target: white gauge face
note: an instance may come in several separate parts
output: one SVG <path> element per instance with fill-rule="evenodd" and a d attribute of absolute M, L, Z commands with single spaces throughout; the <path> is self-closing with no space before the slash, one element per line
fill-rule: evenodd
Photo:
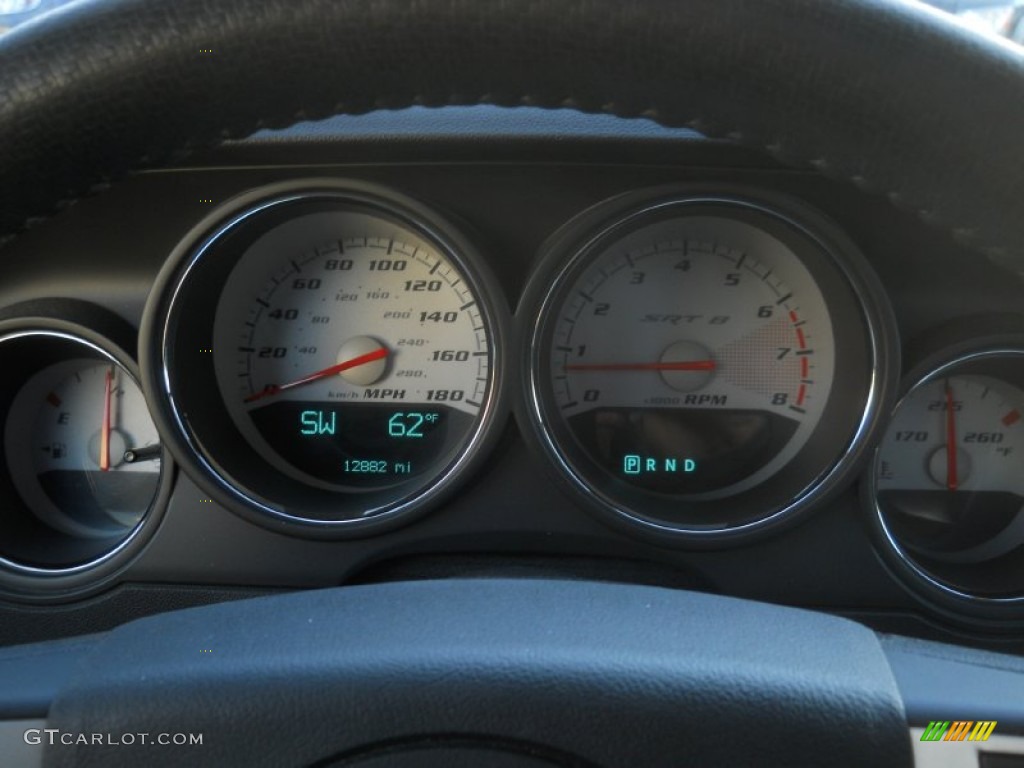
<path fill-rule="evenodd" d="M 48 366 L 29 379 L 14 399 L 5 430 L 5 448 L 15 486 L 28 506 L 48 525 L 72 536 L 99 538 L 122 534 L 140 521 L 156 497 L 160 474 L 159 438 L 138 385 L 116 363 L 81 358 Z"/>
<path fill-rule="evenodd" d="M 881 490 L 972 492 L 995 491 L 1016 494 L 1024 507 L 1024 391 L 993 377 L 977 375 L 954 375 L 929 381 L 910 392 L 896 411 L 880 449 L 877 486 Z"/>
<path fill-rule="evenodd" d="M 347 211 L 305 215 L 275 228 L 251 245 L 228 278 L 214 320 L 213 343 L 217 383 L 229 413 L 244 438 L 274 467 L 305 484 L 326 489 L 380 489 L 441 471 L 454 452 L 467 443 L 491 389 L 491 356 L 488 324 L 466 275 L 434 245 L 407 228 L 377 215 Z"/>
<path fill-rule="evenodd" d="M 645 490 L 684 495 L 694 500 L 726 497 L 756 486 L 788 464 L 805 445 L 821 419 L 833 383 L 835 345 L 831 318 L 819 286 L 791 248 L 764 230 L 739 220 L 707 216 L 689 216 L 647 225 L 600 249 L 561 292 L 560 304 L 550 309 L 554 317 L 549 352 L 550 388 L 558 411 L 589 458 L 622 481 Z"/>
<path fill-rule="evenodd" d="M 934 563 L 981 563 L 995 560 L 1024 546 L 1024 391 L 1001 379 L 986 374 L 949 374 L 920 383 L 901 401 L 877 454 L 875 472 L 877 505 L 896 540 Z M 1013 577 L 1009 571 L 997 579 L 999 592 L 1023 581 L 1018 569 Z"/>

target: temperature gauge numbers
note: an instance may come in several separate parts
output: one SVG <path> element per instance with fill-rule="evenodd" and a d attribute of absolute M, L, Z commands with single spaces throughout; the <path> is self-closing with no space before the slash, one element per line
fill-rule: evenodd
<path fill-rule="evenodd" d="M 320 220 L 319 227 L 339 235 L 306 251 L 283 257 L 277 239 L 290 240 L 291 250 L 304 219 L 283 226 L 252 246 L 228 279 L 214 325 L 217 381 L 230 415 L 246 440 L 273 466 L 297 480 L 324 488 L 375 489 L 431 478 L 467 440 L 488 397 L 491 384 L 491 352 L 488 323 L 465 274 L 434 245 L 396 224 L 350 211 Z"/>
<path fill-rule="evenodd" d="M 936 379 L 913 390 L 903 402 L 894 417 L 880 452 L 878 482 L 879 490 L 950 491 L 1002 491 L 1017 494 L 1024 504 L 1024 392 L 993 377 L 971 375 Z"/>
<path fill-rule="evenodd" d="M 5 448 L 15 486 L 26 503 L 51 527 L 76 537 L 99 538 L 118 534 L 136 525 L 149 508 L 157 492 L 160 476 L 160 449 L 158 436 L 139 388 L 119 365 L 85 359 L 68 361 L 48 366 L 29 379 L 14 399 L 5 430 Z"/>

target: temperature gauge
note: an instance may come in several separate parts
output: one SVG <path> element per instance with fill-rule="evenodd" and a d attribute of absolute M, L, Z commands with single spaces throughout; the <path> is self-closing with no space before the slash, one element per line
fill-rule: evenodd
<path fill-rule="evenodd" d="M 76 537 L 105 538 L 124 533 L 137 526 L 156 496 L 160 478 L 161 452 L 157 434 L 140 389 L 125 369 L 111 361 L 92 359 L 72 359 L 49 365 L 29 378 L 13 400 L 4 435 L 5 448 L 16 489 L 38 518 L 54 529 Z"/>
<path fill-rule="evenodd" d="M 924 577 L 946 588 L 972 596 L 997 597 L 1024 594 L 1024 496 L 1024 390 L 1020 385 L 1024 354 L 1006 352 L 971 355 L 938 368 L 914 385 L 899 404 L 876 457 L 874 469 L 875 499 L 880 522 L 899 555 Z"/>

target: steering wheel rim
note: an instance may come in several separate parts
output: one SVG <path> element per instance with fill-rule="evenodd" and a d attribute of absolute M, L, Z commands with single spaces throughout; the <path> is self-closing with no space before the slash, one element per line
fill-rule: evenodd
<path fill-rule="evenodd" d="M 236 601 L 154 616 L 121 626 L 94 642 L 50 707 L 47 726 L 62 733 L 150 734 L 149 744 L 47 744 L 46 765 L 61 766 L 271 765 L 360 766 L 382 768 L 475 766 L 588 768 L 752 765 L 898 768 L 912 763 L 906 714 L 887 659 L 873 632 L 849 620 L 797 609 L 655 587 L 572 581 L 491 578 L 384 583 Z M 160 734 L 203 734 L 202 748 L 156 741 Z"/>
<path fill-rule="evenodd" d="M 82 0 L 0 38 L 0 146 L 14 149 L 0 157 L 0 237 L 11 237 L 26 225 L 134 170 L 170 163 L 194 148 L 305 119 L 417 105 L 478 104 L 560 107 L 656 120 L 764 149 L 785 163 L 812 167 L 889 199 L 1002 262 L 1024 271 L 1024 220 L 1012 207 L 1024 191 L 1024 157 L 1017 127 L 1024 124 L 1024 58 L 1009 45 L 983 39 L 921 5 L 895 0 L 653 0 L 640 4 L 593 0 L 548 3 L 529 0 L 355 0 Z"/>
<path fill-rule="evenodd" d="M 807 165 L 887 198 L 1006 264 L 1024 271 L 1024 220 L 1013 207 L 1024 188 L 1024 159 L 1017 126 L 1024 125 L 1024 62 L 1011 48 L 973 36 L 933 12 L 893 0 L 654 0 L 640 5 L 613 0 L 351 0 L 83 0 L 0 38 L 0 145 L 9 150 L 0 156 L 0 237 L 13 237 L 33 221 L 134 170 L 171 163 L 190 149 L 303 119 L 417 105 L 524 104 L 647 118 L 763 149 L 788 164 Z M 80 725 L 112 678 L 96 661 L 116 658 L 124 680 L 137 682 L 155 669 L 173 689 L 159 657 L 129 660 L 115 649 L 150 649 L 157 640 L 177 660 L 186 638 L 171 638 L 167 619 L 117 633 L 54 711 Z M 871 734 L 875 713 L 885 725 L 885 738 L 867 746 L 889 746 L 893 762 L 906 755 L 898 697 L 868 638 L 859 638 L 874 676 L 868 695 L 881 703 L 859 732 Z M 467 623 L 483 607 L 519 592 L 506 623 L 522 631 L 536 621 L 537 595 L 501 586 L 503 598 L 473 584 L 458 587 L 450 609 L 462 605 Z M 612 587 L 591 598 L 606 613 L 608 634 L 648 614 L 649 593 L 621 593 L 619 606 L 606 606 Z M 200 614 L 193 632 L 198 653 L 205 628 L 238 628 L 241 615 L 227 608 Z M 759 670 L 761 651 L 740 642 L 775 622 L 758 612 L 737 644 L 737 653 Z M 555 584 L 548 599 L 553 617 L 580 601 L 580 591 Z M 265 671 L 242 665 L 268 691 L 294 657 L 284 653 L 281 665 Z M 316 596 L 274 597 L 291 607 L 294 627 Z M 257 627 L 270 638 L 278 621 L 277 606 L 268 603 Z M 127 714 L 112 688 L 104 710 L 114 724 Z M 663 627 L 652 621 L 644 626 L 654 634 L 684 631 L 677 618 Z M 671 597 L 663 615 L 685 615 L 685 600 Z M 803 628 L 775 646 L 792 648 L 809 636 Z M 592 685 L 615 659 L 614 652 L 585 679 Z M 238 675 L 233 694 L 245 701 L 249 677 Z M 733 607 L 699 609 L 724 614 L 722 626 L 732 626 Z M 253 646 L 241 640 L 230 645 L 244 659 Z M 817 687 L 800 701 L 826 703 Z M 530 670 L 529 646 L 514 660 Z M 820 714 L 822 735 L 833 713 L 827 706 Z M 781 688 L 800 691 L 800 672 Z M 391 615 L 379 615 L 378 628 L 390 627 Z M 440 627 L 436 647 L 443 649 L 448 638 Z M 290 634 L 277 629 L 287 651 Z M 201 673 L 187 681 L 202 688 Z M 560 659 L 560 646 L 545 651 Z"/>

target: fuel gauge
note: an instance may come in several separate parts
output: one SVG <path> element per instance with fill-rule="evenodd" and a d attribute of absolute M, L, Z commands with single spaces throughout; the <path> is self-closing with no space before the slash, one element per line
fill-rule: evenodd
<path fill-rule="evenodd" d="M 161 442 L 136 377 L 134 361 L 125 350 L 134 345 L 133 330 L 120 319 L 100 308 L 69 300 L 22 304 L 6 311 L 23 313 L 0 322 L 0 468 L 0 595 L 33 600 L 63 599 L 104 588 L 137 557 L 160 523 L 172 487 L 173 465 Z M 37 314 L 42 309 L 61 312 L 65 317 Z"/>
<path fill-rule="evenodd" d="M 968 355 L 939 366 L 912 386 L 900 402 L 877 453 L 873 470 L 874 498 L 879 521 L 895 552 L 920 575 L 938 587 L 970 597 L 986 599 L 1016 599 L 1024 597 L 1024 388 L 1024 352 L 999 351 Z"/>
<path fill-rule="evenodd" d="M 53 528 L 73 536 L 104 538 L 134 527 L 150 507 L 160 480 L 160 448 L 157 434 L 140 389 L 127 371 L 114 362 L 91 359 L 75 359 L 52 364 L 31 376 L 14 399 L 5 432 L 5 446 L 15 487 L 37 516 Z"/>

